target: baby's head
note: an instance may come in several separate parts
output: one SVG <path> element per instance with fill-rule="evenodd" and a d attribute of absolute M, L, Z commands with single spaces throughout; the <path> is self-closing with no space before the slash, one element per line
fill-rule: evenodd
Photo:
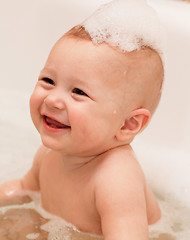
<path fill-rule="evenodd" d="M 146 46 L 142 46 L 140 49 L 129 52 L 121 50 L 118 46 L 110 46 L 105 42 L 97 44 L 94 44 L 90 35 L 82 25 L 78 25 L 67 32 L 63 37 L 64 38 L 72 39 L 74 41 L 82 41 L 90 42 L 94 45 L 96 49 L 106 53 L 106 59 L 102 58 L 99 59 L 100 64 L 105 67 L 106 76 L 105 81 L 101 83 L 104 84 L 106 80 L 107 82 L 113 89 L 117 90 L 118 110 L 117 114 L 121 114 L 127 120 L 123 126 L 123 129 L 130 127 L 132 131 L 130 140 L 127 142 L 131 142 L 135 135 L 143 130 L 148 123 L 151 117 L 155 111 L 159 103 L 161 95 L 164 76 L 164 69 L 162 60 L 158 52 L 150 47 Z M 107 66 L 109 68 L 106 73 Z"/>
<path fill-rule="evenodd" d="M 103 39 L 95 40 L 90 33 L 88 26 L 88 20 L 81 25 L 74 27 L 69 31 L 55 44 L 39 77 L 39 80 L 31 97 L 31 113 L 33 121 L 41 136 L 43 143 L 47 146 L 59 150 L 64 150 L 68 154 L 74 153 L 82 155 L 99 154 L 111 148 L 125 144 L 129 144 L 137 134 L 143 130 L 148 123 L 158 104 L 160 98 L 163 79 L 163 67 L 161 58 L 157 51 L 157 44 L 154 44 L 154 36 L 150 44 L 146 44 L 146 37 L 141 34 L 137 37 L 137 32 L 127 40 L 126 45 L 119 41 L 111 41 L 114 34 L 104 28 L 106 33 Z M 124 37 L 126 35 L 125 28 L 115 35 Z M 115 0 L 116 3 L 127 2 L 127 0 Z M 130 50 L 126 50 L 126 46 L 130 46 Z M 108 23 L 112 25 L 108 17 Z M 95 33 L 95 38 L 99 35 Z M 132 0 L 136 2 L 141 0 Z"/>

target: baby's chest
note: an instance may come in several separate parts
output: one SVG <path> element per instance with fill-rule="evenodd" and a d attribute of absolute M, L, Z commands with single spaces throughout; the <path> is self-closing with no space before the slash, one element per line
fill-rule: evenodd
<path fill-rule="evenodd" d="M 83 231 L 98 232 L 100 227 L 100 220 L 95 206 L 94 199 L 94 192 L 93 185 L 89 179 L 82 178 L 78 180 L 74 178 L 68 178 L 64 176 L 58 171 L 53 170 L 48 173 L 41 171 L 40 176 L 40 187 L 42 198 L 42 206 L 48 211 L 52 213 L 61 217 L 67 221 L 71 223 Z"/>

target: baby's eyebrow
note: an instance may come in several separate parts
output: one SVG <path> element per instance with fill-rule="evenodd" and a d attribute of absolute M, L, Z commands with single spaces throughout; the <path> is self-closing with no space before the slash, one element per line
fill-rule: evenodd
<path fill-rule="evenodd" d="M 49 67 L 45 67 L 40 71 L 40 75 L 43 74 L 49 74 L 55 76 L 56 74 L 55 70 L 53 68 Z"/>
<path fill-rule="evenodd" d="M 90 79 L 84 79 L 77 76 L 78 77 L 73 77 L 73 83 L 80 84 L 80 86 L 82 86 L 92 91 L 94 90 L 94 85 L 91 83 Z"/>

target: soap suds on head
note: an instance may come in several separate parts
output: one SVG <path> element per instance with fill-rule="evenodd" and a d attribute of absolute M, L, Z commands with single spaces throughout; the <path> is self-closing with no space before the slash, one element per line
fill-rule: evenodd
<path fill-rule="evenodd" d="M 163 50 L 163 30 L 158 17 L 156 13 L 146 2 L 146 0 L 114 0 L 109 3 L 103 5 L 97 10 L 88 18 L 81 24 L 90 35 L 94 43 L 98 44 L 104 42 L 108 43 L 111 46 L 117 46 L 123 51 L 131 51 L 138 50 L 146 46 L 150 47 L 154 49 L 162 56 Z"/>

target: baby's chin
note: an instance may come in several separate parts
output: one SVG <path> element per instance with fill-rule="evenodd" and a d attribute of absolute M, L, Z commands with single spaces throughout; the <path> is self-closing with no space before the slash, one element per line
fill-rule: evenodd
<path fill-rule="evenodd" d="M 45 137 L 41 137 L 41 139 L 43 146 L 45 146 L 47 149 L 58 152 L 64 152 L 63 144 L 62 144 L 58 141 L 55 140 L 57 139 L 48 139 L 48 137 L 44 138 Z"/>

